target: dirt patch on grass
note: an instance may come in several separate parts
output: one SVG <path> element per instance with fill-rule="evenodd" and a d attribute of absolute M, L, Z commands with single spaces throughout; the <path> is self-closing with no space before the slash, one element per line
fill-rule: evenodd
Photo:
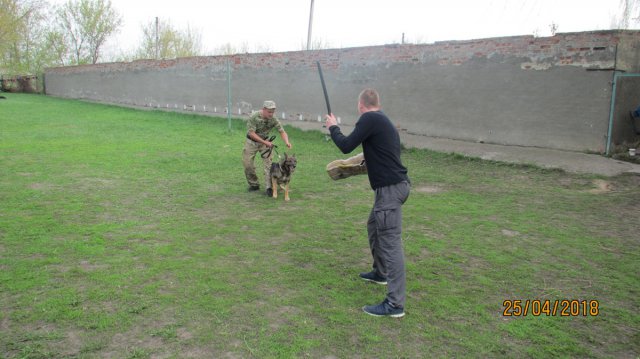
<path fill-rule="evenodd" d="M 177 331 L 177 338 L 181 340 L 189 340 L 193 338 L 193 334 L 186 329 L 184 328 L 178 328 Z"/>
<path fill-rule="evenodd" d="M 8 316 L 5 316 L 0 323 L 0 331 L 5 333 L 9 332 L 10 327 L 9 326 L 9 320 Z"/>
<path fill-rule="evenodd" d="M 111 179 L 100 178 L 92 177 L 82 177 L 84 178 L 79 178 L 78 183 L 81 188 L 88 189 L 93 189 L 97 187 L 110 188 L 114 188 L 118 184 L 119 184 L 117 180 Z"/>
<path fill-rule="evenodd" d="M 113 336 L 110 343 L 105 356 L 110 357 L 117 357 L 122 355 L 126 350 L 129 354 L 138 352 L 141 350 L 152 352 L 156 352 L 163 347 L 163 342 L 160 337 L 146 336 L 142 340 L 139 333 L 131 333 L 118 333 Z"/>
<path fill-rule="evenodd" d="M 292 318 L 301 313 L 300 309 L 289 305 L 285 305 L 272 309 L 274 310 L 264 310 L 268 313 L 266 316 L 269 323 L 269 327 L 275 331 L 283 327 L 289 327 L 293 326 L 293 322 Z M 267 305 L 264 309 L 271 308 L 271 305 Z"/>
<path fill-rule="evenodd" d="M 86 272 L 95 271 L 93 270 L 107 268 L 107 265 L 97 264 L 93 264 L 86 260 L 82 260 L 79 264 L 80 268 Z"/>
<path fill-rule="evenodd" d="M 445 191 L 443 188 L 437 186 L 429 185 L 419 185 L 412 189 L 412 190 L 417 192 L 420 193 L 425 193 L 430 194 L 439 193 Z"/>
<path fill-rule="evenodd" d="M 73 330 L 68 330 L 66 333 L 66 340 L 64 341 L 64 345 L 61 354 L 65 357 L 76 355 L 79 353 L 84 345 L 83 335 L 81 332 Z"/>
<path fill-rule="evenodd" d="M 50 191 L 55 189 L 59 187 L 58 186 L 48 183 L 41 183 L 35 182 L 37 183 L 32 183 L 28 185 L 28 188 L 33 190 L 42 191 Z"/>
<path fill-rule="evenodd" d="M 599 179 L 597 179 L 593 181 L 593 185 L 596 187 L 589 190 L 588 191 L 589 193 L 596 194 L 602 194 L 611 192 L 614 189 L 613 184 L 608 181 L 603 180 Z"/>
<path fill-rule="evenodd" d="M 501 232 L 504 235 L 508 237 L 516 237 L 520 235 L 521 234 L 517 231 L 513 231 L 508 229 L 502 229 Z"/>

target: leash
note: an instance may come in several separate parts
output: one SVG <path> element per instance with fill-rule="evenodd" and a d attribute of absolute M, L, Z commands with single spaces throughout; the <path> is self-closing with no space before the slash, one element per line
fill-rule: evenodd
<path fill-rule="evenodd" d="M 279 161 L 280 157 L 280 155 L 277 149 L 278 146 L 272 143 L 274 145 L 273 146 L 261 152 L 261 158 L 266 158 L 270 156 L 274 150 L 276 150 L 275 151 Z M 267 140 L 268 142 L 272 142 L 275 140 L 276 136 L 274 135 Z"/>

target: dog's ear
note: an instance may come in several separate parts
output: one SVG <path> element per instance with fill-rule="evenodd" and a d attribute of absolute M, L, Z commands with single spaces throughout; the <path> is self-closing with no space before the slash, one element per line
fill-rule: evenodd
<path fill-rule="evenodd" d="M 284 156 L 285 161 L 288 157 L 287 153 L 285 151 Z"/>

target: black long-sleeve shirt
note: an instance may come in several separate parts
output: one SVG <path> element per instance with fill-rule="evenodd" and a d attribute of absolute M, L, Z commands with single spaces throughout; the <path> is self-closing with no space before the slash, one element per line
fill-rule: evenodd
<path fill-rule="evenodd" d="M 353 131 L 347 136 L 343 135 L 338 126 L 331 126 L 329 130 L 333 141 L 344 154 L 348 154 L 361 144 L 362 144 L 370 185 L 374 190 L 378 188 L 399 183 L 403 181 L 409 181 L 407 168 L 402 164 L 400 156 L 401 148 L 399 135 L 397 130 L 386 115 L 381 111 L 370 111 L 362 114 L 356 123 Z"/>

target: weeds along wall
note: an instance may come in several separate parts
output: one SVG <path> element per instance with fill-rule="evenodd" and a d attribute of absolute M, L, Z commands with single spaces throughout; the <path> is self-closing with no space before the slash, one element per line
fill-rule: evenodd
<path fill-rule="evenodd" d="M 233 117 L 240 117 L 260 108 L 265 99 L 275 100 L 278 106 L 277 117 L 292 121 L 319 121 L 326 111 L 316 60 L 321 63 L 333 112 L 346 124 L 354 124 L 358 117 L 356 102 L 359 92 L 366 87 L 376 88 L 380 93 L 384 110 L 401 130 L 416 134 L 470 141 L 582 151 L 604 151 L 607 139 L 612 95 L 612 80 L 615 71 L 640 72 L 640 31 L 601 31 L 597 32 L 566 33 L 542 38 L 524 36 L 441 42 L 420 45 L 404 44 L 354 48 L 183 58 L 168 60 L 150 60 L 45 69 L 45 87 L 48 95 L 125 105 L 168 109 L 226 116 L 227 94 L 230 88 Z M 228 86 L 228 66 L 231 70 L 231 86 Z M 639 95 L 618 93 L 622 97 Z"/>

